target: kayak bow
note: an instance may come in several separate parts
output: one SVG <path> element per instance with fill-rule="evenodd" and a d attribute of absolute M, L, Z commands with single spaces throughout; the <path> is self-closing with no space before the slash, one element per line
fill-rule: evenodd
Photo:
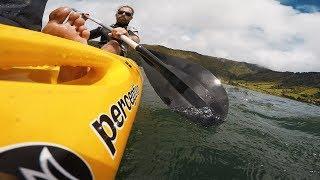
<path fill-rule="evenodd" d="M 139 68 L 132 60 L 109 53 L 80 43 L 37 32 L 8 26 L 0 25 L 0 83 L 1 89 L 0 98 L 2 103 L 0 104 L 2 135 L 0 139 L 0 177 L 15 177 L 27 179 L 31 177 L 65 179 L 110 179 L 115 177 L 140 102 L 142 87 L 142 78 Z M 59 70 L 63 65 L 72 67 L 79 66 L 88 68 L 88 73 L 76 79 L 62 83 L 57 82 Z"/>

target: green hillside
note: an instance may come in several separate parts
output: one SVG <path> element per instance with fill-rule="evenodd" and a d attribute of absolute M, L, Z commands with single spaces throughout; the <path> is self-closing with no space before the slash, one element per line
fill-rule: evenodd
<path fill-rule="evenodd" d="M 306 72 L 302 73 L 284 72 L 277 72 L 257 65 L 244 62 L 240 62 L 231 60 L 203 55 L 194 52 L 167 48 L 163 46 L 153 45 L 144 45 L 148 48 L 161 53 L 190 60 L 198 63 L 212 72 L 216 76 L 221 79 L 224 83 L 235 86 L 247 88 L 253 90 L 284 97 L 304 102 L 320 105 L 320 72 Z M 130 57 L 138 62 L 141 60 L 137 54 L 131 51 L 128 56 Z"/>

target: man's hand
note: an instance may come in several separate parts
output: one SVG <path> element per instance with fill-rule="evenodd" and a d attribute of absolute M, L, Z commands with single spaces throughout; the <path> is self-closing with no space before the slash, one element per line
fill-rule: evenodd
<path fill-rule="evenodd" d="M 81 13 L 82 18 L 86 21 L 86 19 L 87 21 L 90 16 L 90 14 L 86 13 Z"/>
<path fill-rule="evenodd" d="M 110 37 L 120 40 L 120 36 L 123 35 L 129 36 L 129 35 L 126 29 L 119 27 L 115 28 L 111 31 L 112 32 L 108 34 Z"/>

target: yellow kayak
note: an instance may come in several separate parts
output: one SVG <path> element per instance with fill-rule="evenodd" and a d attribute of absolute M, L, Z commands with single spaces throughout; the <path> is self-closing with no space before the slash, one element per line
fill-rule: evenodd
<path fill-rule="evenodd" d="M 142 78 L 139 68 L 132 60 L 112 54 L 90 46 L 38 32 L 2 25 L 0 25 L 0 115 L 1 126 L 0 149 L 0 179 L 106 179 L 114 179 L 125 149 L 126 143 L 134 121 L 140 101 L 142 89 Z M 59 82 L 58 78 L 60 69 L 66 67 L 78 67 L 87 68 L 87 73 L 70 80 Z"/>

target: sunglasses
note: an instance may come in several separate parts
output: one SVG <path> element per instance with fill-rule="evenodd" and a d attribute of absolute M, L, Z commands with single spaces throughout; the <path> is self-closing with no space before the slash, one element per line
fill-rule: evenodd
<path fill-rule="evenodd" d="M 122 15 L 124 12 L 126 16 L 131 17 L 132 15 L 132 13 L 124 11 L 118 11 L 117 13 L 118 15 Z"/>

